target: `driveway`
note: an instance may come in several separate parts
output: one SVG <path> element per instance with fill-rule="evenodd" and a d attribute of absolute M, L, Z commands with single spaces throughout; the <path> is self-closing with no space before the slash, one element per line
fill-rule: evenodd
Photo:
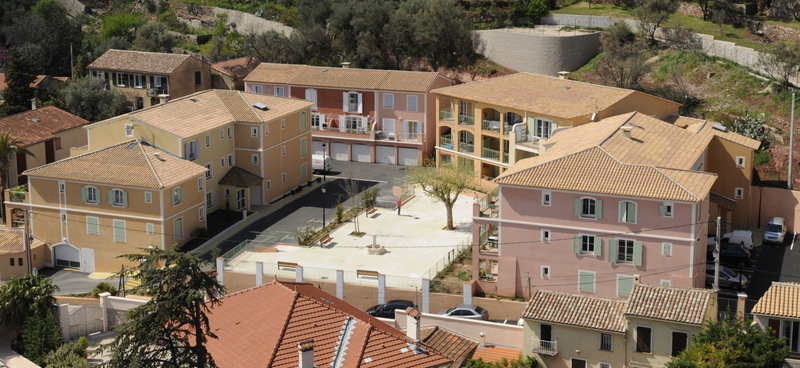
<path fill-rule="evenodd" d="M 747 291 L 748 299 L 758 299 L 765 293 L 773 281 L 788 282 L 800 282 L 800 239 L 794 240 L 793 234 L 789 233 L 783 245 L 776 246 L 764 245 L 757 247 L 758 253 L 758 261 L 755 268 L 752 282 Z"/>
<path fill-rule="evenodd" d="M 60 288 L 60 291 L 56 292 L 55 295 L 65 295 L 85 293 L 89 292 L 95 288 L 99 282 L 107 282 L 116 288 L 119 288 L 119 278 L 105 279 L 91 278 L 89 274 L 68 269 L 50 268 L 45 268 L 39 271 L 40 274 L 51 278 L 52 282 Z"/>

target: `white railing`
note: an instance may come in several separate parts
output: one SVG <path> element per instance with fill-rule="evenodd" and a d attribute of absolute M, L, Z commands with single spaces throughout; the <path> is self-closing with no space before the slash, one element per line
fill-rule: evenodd
<path fill-rule="evenodd" d="M 557 345 L 557 341 L 550 341 L 531 338 L 533 345 L 531 352 L 534 353 L 549 355 L 553 356 L 558 353 Z"/>

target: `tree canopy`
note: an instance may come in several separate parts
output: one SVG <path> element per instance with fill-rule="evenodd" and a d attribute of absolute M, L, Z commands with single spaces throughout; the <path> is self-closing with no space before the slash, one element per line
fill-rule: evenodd
<path fill-rule="evenodd" d="M 33 61 L 29 55 L 24 54 L 17 49 L 13 49 L 8 64 L 6 71 L 6 79 L 7 87 L 3 93 L 5 101 L 0 108 L 0 116 L 5 116 L 29 110 L 31 109 L 31 101 L 35 96 L 35 90 L 31 85 L 36 79 L 36 74 L 33 65 Z"/>
<path fill-rule="evenodd" d="M 471 167 L 460 165 L 453 163 L 442 163 L 438 168 L 433 160 L 427 160 L 424 165 L 415 167 L 408 167 L 406 170 L 406 177 L 410 182 L 417 183 L 421 186 L 424 192 L 435 202 L 440 202 L 445 205 L 447 216 L 447 229 L 451 230 L 455 229 L 453 222 L 453 218 L 452 211 L 455 204 L 462 191 L 469 187 L 473 182 L 476 176 Z"/>
<path fill-rule="evenodd" d="M 167 32 L 167 28 L 164 24 L 157 22 L 149 22 L 138 29 L 135 41 L 134 42 L 134 48 L 141 51 L 171 53 L 175 42 L 174 37 Z"/>
<path fill-rule="evenodd" d="M 42 276 L 27 275 L 25 276 L 13 278 L 0 287 L 0 323 L 13 329 L 19 331 L 28 319 L 34 317 L 43 318 L 49 314 L 52 314 L 52 308 L 56 301 L 52 294 L 60 289 L 53 284 L 50 278 Z"/>
<path fill-rule="evenodd" d="M 107 91 L 103 89 L 103 82 L 100 78 L 86 77 L 72 82 L 60 91 L 61 99 L 69 112 L 89 121 L 94 122 L 106 119 L 120 114 L 126 111 L 127 102 L 119 91 L 115 90 Z"/>

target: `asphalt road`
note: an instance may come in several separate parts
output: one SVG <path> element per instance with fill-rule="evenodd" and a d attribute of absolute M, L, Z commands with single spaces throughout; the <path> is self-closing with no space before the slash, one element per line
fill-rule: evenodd
<path fill-rule="evenodd" d="M 765 245 L 761 246 L 757 264 L 753 275 L 751 284 L 746 291 L 748 295 L 748 299 L 757 299 L 763 296 L 773 281 L 788 282 L 800 282 L 800 238 L 792 243 L 793 234 L 787 232 L 786 239 L 783 245 L 775 246 Z"/>
<path fill-rule="evenodd" d="M 104 281 L 109 283 L 117 289 L 119 286 L 119 279 L 115 278 L 107 280 L 98 280 L 88 278 L 89 274 L 67 269 L 53 268 L 46 268 L 39 270 L 40 274 L 50 277 L 53 283 L 61 289 L 54 295 L 64 295 L 84 293 L 89 292 L 95 288 L 97 284 Z"/>

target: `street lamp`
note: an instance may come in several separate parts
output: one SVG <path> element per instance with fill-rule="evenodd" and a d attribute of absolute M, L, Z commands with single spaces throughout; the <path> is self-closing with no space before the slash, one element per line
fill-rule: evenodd
<path fill-rule="evenodd" d="M 323 230 L 325 227 L 325 203 L 325 195 L 326 189 L 324 186 L 321 188 L 322 196 L 322 208 Z"/>
<path fill-rule="evenodd" d="M 322 143 L 323 153 L 323 160 L 322 164 L 323 170 L 323 181 L 326 181 L 327 162 L 327 157 L 328 157 L 326 149 L 326 143 Z M 323 195 L 324 193 L 324 187 L 323 189 Z"/>

